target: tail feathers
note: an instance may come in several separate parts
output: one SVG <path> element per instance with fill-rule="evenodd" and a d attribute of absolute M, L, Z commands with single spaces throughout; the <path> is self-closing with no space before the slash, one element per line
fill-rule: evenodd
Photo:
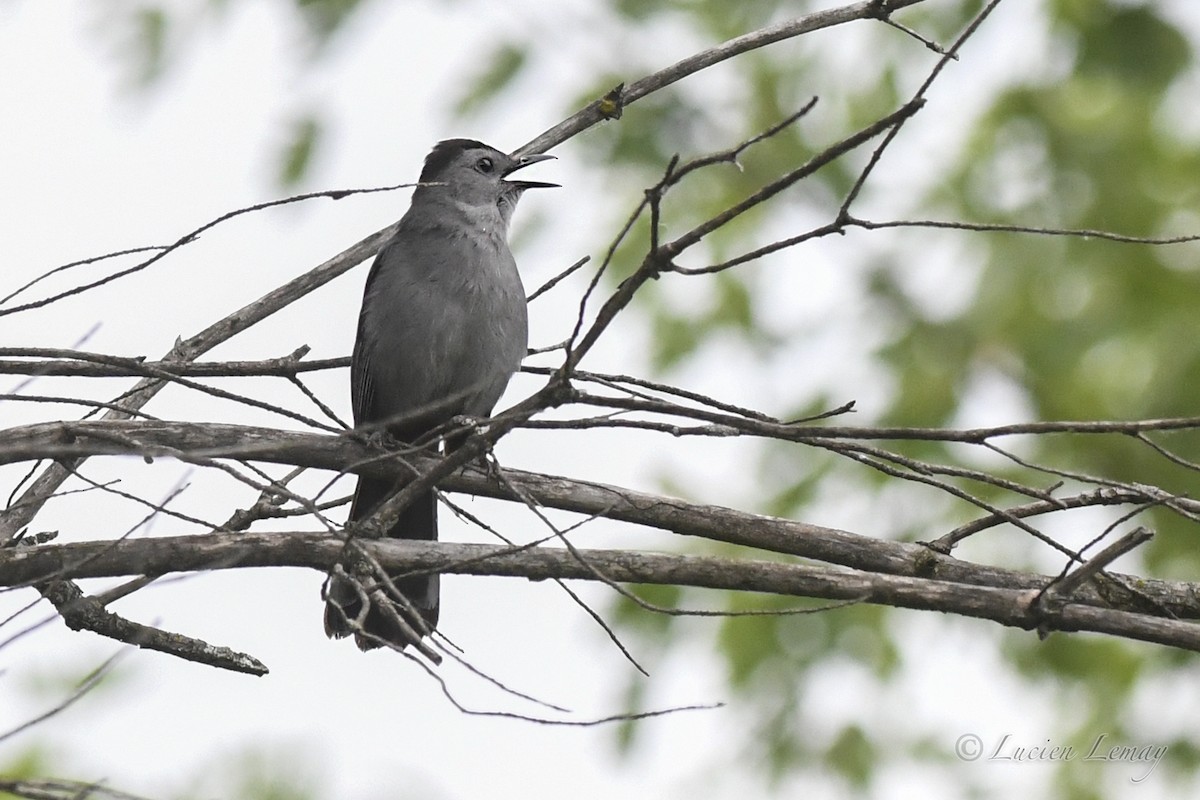
<path fill-rule="evenodd" d="M 396 623 L 392 616 L 375 605 L 369 607 L 358 631 L 357 620 L 362 610 L 362 601 L 355 588 L 343 579 L 335 578 L 330 582 L 325 612 L 325 632 L 332 638 L 341 638 L 353 633 L 358 648 L 368 650 L 381 646 L 374 636 L 401 648 L 413 643 L 413 636 Z M 392 609 L 405 619 L 411 629 L 419 634 L 425 625 L 430 631 L 436 627 L 439 608 L 439 576 L 435 574 L 392 579 L 396 588 L 418 612 L 423 624 L 416 622 L 403 603 L 392 603 Z M 437 503 L 435 494 L 429 492 L 415 498 L 386 533 L 385 537 L 437 541 Z M 360 479 L 352 504 L 349 521 L 357 521 L 366 518 L 382 503 L 398 490 L 392 482 Z M 390 593 L 388 587 L 380 587 L 384 594 Z"/>

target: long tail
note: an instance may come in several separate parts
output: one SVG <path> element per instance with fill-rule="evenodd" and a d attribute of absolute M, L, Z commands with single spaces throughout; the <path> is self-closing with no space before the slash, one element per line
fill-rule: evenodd
<path fill-rule="evenodd" d="M 370 637 L 378 637 L 401 648 L 412 643 L 412 637 L 396 624 L 389 615 L 373 605 L 369 610 L 361 627 L 367 636 L 353 630 L 350 623 L 357 618 L 361 610 L 361 601 L 357 592 L 343 580 L 333 579 L 330 584 L 324 619 L 326 634 L 332 638 L 341 638 L 353 633 L 359 649 L 368 650 L 381 645 Z M 386 533 L 386 537 L 436 541 L 437 537 L 437 500 L 432 491 L 415 498 Z M 435 574 L 397 579 L 394 584 L 410 603 L 417 608 L 430 630 L 436 627 L 439 608 L 439 576 Z M 392 482 L 360 478 L 352 503 L 349 522 L 365 519 L 383 502 L 398 490 Z M 395 610 L 405 617 L 404 609 L 397 603 Z"/>

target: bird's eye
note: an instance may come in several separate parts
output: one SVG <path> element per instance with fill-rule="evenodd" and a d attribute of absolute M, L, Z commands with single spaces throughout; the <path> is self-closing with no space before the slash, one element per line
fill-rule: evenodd
<path fill-rule="evenodd" d="M 479 171 L 485 174 L 493 172 L 494 166 L 492 159 L 488 157 L 482 157 L 477 161 L 476 166 Z"/>

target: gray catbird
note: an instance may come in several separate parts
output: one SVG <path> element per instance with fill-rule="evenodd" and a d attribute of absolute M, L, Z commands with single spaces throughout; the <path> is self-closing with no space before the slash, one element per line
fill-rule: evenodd
<path fill-rule="evenodd" d="M 351 393 L 355 425 L 385 430 L 400 446 L 436 447 L 437 429 L 458 416 L 483 417 L 489 415 L 527 350 L 527 312 L 523 286 L 505 236 L 515 204 L 525 189 L 556 186 L 548 183 L 504 180 L 513 171 L 552 156 L 538 155 L 514 158 L 476 140 L 453 139 L 439 142 L 426 158 L 418 187 L 396 233 L 378 255 L 367 278 L 351 365 Z M 325 614 L 325 632 L 336 639 L 353 633 L 361 650 L 380 646 L 380 639 L 403 648 L 413 638 L 377 607 L 370 607 L 358 632 L 352 623 L 361 612 L 361 599 L 354 587 L 336 578 L 330 585 Z M 415 498 L 385 535 L 394 538 L 437 540 L 436 496 L 430 491 Z M 440 585 L 437 574 L 404 578 L 394 582 L 431 630 L 437 625 Z M 350 522 L 364 519 L 403 485 L 360 477 L 349 514 Z M 418 632 L 421 628 L 398 602 L 393 608 Z M 459 442 L 446 440 L 448 451 Z"/>

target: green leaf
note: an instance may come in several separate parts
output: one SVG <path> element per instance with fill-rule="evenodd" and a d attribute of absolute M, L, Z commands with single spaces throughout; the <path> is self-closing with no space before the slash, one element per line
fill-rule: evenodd
<path fill-rule="evenodd" d="M 1059 2 L 1060 29 L 1078 38 L 1077 66 L 1083 74 L 1110 74 L 1121 82 L 1139 86 L 1152 91 L 1160 91 L 1192 62 L 1190 46 L 1182 33 L 1158 14 L 1150 5 L 1129 6 L 1096 0 Z"/>
<path fill-rule="evenodd" d="M 299 183 L 307 173 L 315 150 L 319 144 L 322 132 L 321 124 L 316 116 L 311 114 L 292 122 L 289 132 L 289 140 L 282 153 L 278 179 L 283 187 L 292 187 Z"/>
<path fill-rule="evenodd" d="M 320 45 L 331 37 L 360 6 L 360 0 L 294 0 L 302 19 L 306 22 L 310 33 Z"/>
<path fill-rule="evenodd" d="M 879 755 L 863 729 L 857 725 L 848 725 L 841 730 L 826 752 L 826 762 L 831 768 L 849 781 L 854 787 L 863 788 L 868 785 Z"/>
<path fill-rule="evenodd" d="M 163 75 L 166 62 L 169 19 L 165 12 L 158 8 L 145 7 L 137 10 L 134 15 L 137 34 L 136 39 L 138 46 L 137 51 L 140 63 L 138 81 L 143 84 L 150 84 Z"/>

